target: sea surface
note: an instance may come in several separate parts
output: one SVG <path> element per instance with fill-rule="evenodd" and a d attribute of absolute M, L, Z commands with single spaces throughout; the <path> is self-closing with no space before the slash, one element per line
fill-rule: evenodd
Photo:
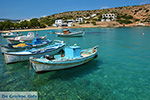
<path fill-rule="evenodd" d="M 52 32 L 61 32 L 63 29 L 55 30 L 32 31 L 39 34 L 40 36 L 45 35 L 50 39 L 54 40 L 54 39 L 66 41 L 67 46 L 75 44 L 80 45 L 82 49 L 92 47 L 99 44 L 98 54 L 97 58 L 83 65 L 79 66 L 75 68 L 65 70 L 55 71 L 39 74 L 35 73 L 31 67 L 28 61 L 11 64 L 5 64 L 4 58 L 2 54 L 0 54 L 0 91 L 37 91 L 39 96 L 39 100 L 150 100 L 150 27 L 132 27 L 128 28 L 87 28 L 69 29 L 72 31 L 78 31 L 82 30 L 86 32 L 84 37 L 58 37 Z M 6 44 L 6 40 L 0 37 L 0 44 Z M 23 32 L 23 34 L 27 34 L 29 32 Z"/>

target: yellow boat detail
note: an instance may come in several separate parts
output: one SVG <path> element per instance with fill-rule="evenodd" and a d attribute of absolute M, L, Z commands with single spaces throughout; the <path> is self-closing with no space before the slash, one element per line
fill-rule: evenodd
<path fill-rule="evenodd" d="M 13 45 L 14 48 L 21 47 L 29 46 L 24 43 L 19 43 L 21 44 Z"/>

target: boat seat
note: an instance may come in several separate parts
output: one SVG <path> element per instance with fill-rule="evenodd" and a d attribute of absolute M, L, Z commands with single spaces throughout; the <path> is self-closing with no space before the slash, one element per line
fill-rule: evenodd
<path fill-rule="evenodd" d="M 86 57 L 90 55 L 88 54 L 81 54 L 82 57 Z"/>
<path fill-rule="evenodd" d="M 45 58 L 49 60 L 54 60 L 55 59 L 54 56 L 46 55 L 45 54 Z"/>

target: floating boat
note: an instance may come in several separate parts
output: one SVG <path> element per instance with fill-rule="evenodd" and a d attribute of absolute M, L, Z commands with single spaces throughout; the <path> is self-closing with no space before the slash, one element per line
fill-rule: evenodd
<path fill-rule="evenodd" d="M 36 39 L 33 39 L 32 43 L 22 43 L 12 44 L 2 45 L 1 47 L 1 51 L 2 53 L 7 52 L 9 52 L 22 51 L 26 49 L 37 48 L 45 46 L 51 43 L 52 41 L 53 40 L 45 39 L 45 40 L 38 38 L 34 38 Z"/>
<path fill-rule="evenodd" d="M 84 32 L 82 31 L 75 32 L 71 32 L 68 30 L 64 30 L 63 33 L 57 33 L 56 32 L 57 36 L 70 37 L 79 37 L 84 35 Z"/>
<path fill-rule="evenodd" d="M 29 60 L 29 57 L 33 56 L 34 57 L 39 57 L 43 55 L 50 54 L 48 55 L 53 55 L 57 53 L 62 50 L 65 45 L 66 44 L 62 41 L 58 41 L 54 40 L 55 42 L 54 44 L 46 46 L 47 47 L 37 48 L 38 49 L 34 48 L 31 49 L 18 52 L 5 52 L 4 55 L 5 60 L 6 64 L 11 63 L 22 61 Z"/>
<path fill-rule="evenodd" d="M 9 38 L 7 39 L 8 43 L 13 44 L 23 42 L 28 42 L 32 41 L 35 37 L 33 32 L 29 32 L 27 35 L 26 37 L 26 35 L 22 36 L 15 37 L 13 38 Z M 41 37 L 38 38 L 44 39 L 47 37 L 45 36 L 43 36 Z"/>
<path fill-rule="evenodd" d="M 16 33 L 8 32 L 10 33 L 5 33 L 4 35 L 4 33 L 0 35 L 4 38 L 8 38 L 20 36 L 23 34 L 19 33 Z"/>
<path fill-rule="evenodd" d="M 97 57 L 97 46 L 96 46 L 92 48 L 81 50 L 82 49 L 78 46 L 71 46 L 64 49 L 65 54 L 64 52 L 64 54 L 51 56 L 47 55 L 39 58 L 31 57 L 30 58 L 30 62 L 33 68 L 36 72 L 42 72 L 49 71 L 58 70 L 70 68 L 81 65 L 88 62 L 96 57 Z"/>

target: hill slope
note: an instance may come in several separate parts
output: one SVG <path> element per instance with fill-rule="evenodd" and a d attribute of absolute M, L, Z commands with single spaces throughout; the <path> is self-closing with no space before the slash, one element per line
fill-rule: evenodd
<path fill-rule="evenodd" d="M 133 21 L 132 19 L 133 23 L 135 21 L 146 22 L 150 22 L 150 4 L 146 4 L 144 5 L 135 6 L 121 7 L 106 9 L 93 10 L 77 11 L 73 11 L 61 13 L 52 15 L 50 16 L 46 16 L 49 18 L 59 19 L 60 18 L 71 18 L 84 17 L 88 17 L 88 16 L 93 14 L 97 14 L 97 15 L 99 18 L 102 14 L 107 13 L 113 13 L 117 15 L 119 17 L 117 18 L 124 17 L 124 15 L 131 16 L 133 17 Z"/>

